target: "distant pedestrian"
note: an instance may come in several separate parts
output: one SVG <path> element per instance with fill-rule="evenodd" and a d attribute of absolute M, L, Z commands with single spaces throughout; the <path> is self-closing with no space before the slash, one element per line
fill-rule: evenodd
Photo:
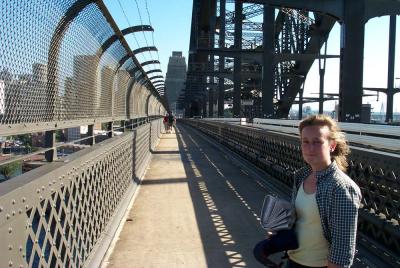
<path fill-rule="evenodd" d="M 168 120 L 169 114 L 168 113 L 164 116 L 163 121 L 165 132 L 166 134 L 168 131 Z"/>
<path fill-rule="evenodd" d="M 172 132 L 172 128 L 175 122 L 175 118 L 172 114 L 171 112 L 168 117 L 168 129 L 170 134 Z"/>

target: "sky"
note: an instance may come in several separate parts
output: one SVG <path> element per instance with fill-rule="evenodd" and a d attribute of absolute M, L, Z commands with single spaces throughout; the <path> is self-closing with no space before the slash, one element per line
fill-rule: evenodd
<path fill-rule="evenodd" d="M 141 53 L 137 55 L 139 62 L 150 60 L 160 60 L 161 65 L 151 65 L 145 66 L 145 70 L 156 69 L 160 68 L 165 76 L 167 69 L 168 60 L 173 51 L 182 51 L 187 63 L 190 34 L 192 7 L 192 0 L 104 0 L 113 17 L 121 29 L 140 24 L 151 24 L 154 29 L 154 34 L 149 32 L 132 34 L 125 36 L 132 50 L 139 47 L 155 45 L 158 49 L 158 53 L 152 52 Z M 389 16 L 371 19 L 366 25 L 365 31 L 364 66 L 364 87 L 387 87 L 387 69 L 389 22 Z M 326 64 L 325 87 L 325 93 L 338 93 L 339 83 L 339 59 L 328 59 Z M 308 74 L 305 86 L 304 96 L 318 97 L 315 93 L 319 92 L 318 62 L 316 61 Z M 327 54 L 339 55 L 340 43 L 340 27 L 338 22 L 331 32 L 328 41 Z M 379 94 L 379 97 L 363 97 L 363 103 L 370 103 L 374 112 L 380 112 L 383 107 L 386 112 L 386 94 Z M 395 69 L 395 78 L 400 78 L 400 16 L 397 16 L 397 23 Z M 400 112 L 400 93 L 394 96 L 394 112 Z M 324 105 L 326 110 L 334 110 L 335 101 L 327 101 Z M 394 87 L 400 87 L 400 79 L 396 79 Z M 311 108 L 317 109 L 318 104 L 314 103 Z M 377 93 L 369 92 L 375 95 Z"/>
<path fill-rule="evenodd" d="M 151 60 L 159 60 L 162 65 L 149 65 L 143 67 L 147 71 L 153 69 L 161 69 L 165 78 L 169 58 L 172 54 L 172 51 L 182 51 L 187 63 L 187 58 L 189 47 L 192 7 L 192 0 L 105 0 L 104 2 L 121 30 L 130 26 L 145 24 L 150 25 L 154 28 L 154 32 L 142 32 L 126 35 L 125 38 L 133 50 L 139 47 L 150 46 L 156 46 L 158 49 L 158 53 L 152 52 L 141 53 L 137 55 L 139 62 Z"/>
<path fill-rule="evenodd" d="M 363 87 L 387 88 L 387 78 L 389 23 L 389 16 L 384 16 L 369 20 L 365 26 L 365 33 Z M 338 93 L 339 83 L 339 59 L 327 59 L 325 79 L 325 92 L 330 93 Z M 316 61 L 309 72 L 305 85 L 305 92 L 304 96 L 310 96 L 317 97 L 315 93 L 319 92 L 318 60 Z M 340 47 L 340 26 L 337 22 L 329 35 L 327 54 L 334 55 L 339 55 Z M 365 92 L 376 96 L 372 97 L 363 97 L 363 103 L 369 103 L 373 109 L 373 112 L 380 112 L 383 104 L 384 111 L 386 112 L 386 94 L 380 93 L 378 99 L 375 92 Z M 395 78 L 400 78 L 400 16 L 397 16 L 396 46 L 395 67 Z M 394 104 L 394 112 L 400 112 L 400 93 L 395 95 Z M 323 106 L 333 109 L 335 101 L 327 101 Z M 395 80 L 395 87 L 400 87 L 400 79 Z M 315 103 L 312 107 L 316 108 L 319 104 Z"/>

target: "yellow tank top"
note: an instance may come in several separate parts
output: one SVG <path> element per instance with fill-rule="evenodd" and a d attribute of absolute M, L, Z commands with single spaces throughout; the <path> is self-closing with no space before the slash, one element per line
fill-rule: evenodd
<path fill-rule="evenodd" d="M 299 243 L 299 249 L 288 251 L 289 258 L 294 261 L 302 265 L 316 267 L 325 266 L 329 265 L 327 260 L 329 251 L 329 243 L 324 237 L 319 213 L 316 201 L 315 193 L 313 194 L 308 194 L 304 192 L 303 185 L 299 188 L 295 202 L 297 218 L 295 229 Z"/>

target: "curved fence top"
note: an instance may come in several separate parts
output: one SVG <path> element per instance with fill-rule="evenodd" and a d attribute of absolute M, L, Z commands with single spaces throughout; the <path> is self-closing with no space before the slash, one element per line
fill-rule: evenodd
<path fill-rule="evenodd" d="M 127 120 L 136 116 L 129 112 L 127 107 L 134 105 L 128 93 L 134 87 L 142 87 L 152 95 L 165 108 L 164 102 L 151 83 L 139 62 L 138 62 L 102 1 L 98 0 L 40 0 L 36 1 L 20 0 L 0 0 L 0 75 L 0 136 L 71 127 L 115 120 Z M 105 42 L 115 35 L 119 36 L 111 45 L 104 46 Z M 146 114 L 150 108 L 142 106 L 140 114 Z M 134 102 L 146 103 L 146 98 Z"/>

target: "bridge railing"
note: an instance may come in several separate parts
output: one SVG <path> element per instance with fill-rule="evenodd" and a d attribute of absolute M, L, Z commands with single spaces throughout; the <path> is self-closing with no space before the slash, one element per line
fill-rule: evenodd
<path fill-rule="evenodd" d="M 360 211 L 358 231 L 359 243 L 366 247 L 385 262 L 396 267 L 400 264 L 398 258 L 400 254 L 400 165 L 400 155 L 361 148 L 352 146 L 349 158 L 350 162 L 348 174 L 361 188 L 363 197 Z M 204 120 L 185 120 L 184 122 L 199 129 L 262 168 L 279 181 L 286 185 L 286 192 L 291 190 L 293 183 L 293 172 L 306 164 L 302 161 L 299 137 L 295 135 L 268 130 L 244 127 L 237 124 L 216 122 Z"/>
<path fill-rule="evenodd" d="M 339 125 L 342 131 L 346 133 L 346 137 L 351 144 L 357 145 L 366 148 L 372 148 L 380 150 L 384 150 L 394 152 L 400 152 L 400 126 L 384 125 L 347 123 L 339 122 Z M 251 123 L 245 118 L 206 118 L 207 121 L 230 123 L 236 125 L 243 125 L 279 132 L 298 135 L 298 127 L 300 120 L 272 119 L 266 119 L 254 118 Z"/>
<path fill-rule="evenodd" d="M 151 155 L 151 149 L 157 144 L 162 123 L 160 119 L 142 125 L 128 132 L 71 155 L 61 162 L 54 162 L 2 183 L 0 189 L 0 263 L 0 267 L 77 267 L 88 266 L 97 267 L 108 246 L 109 240 L 113 235 L 121 217 L 117 215 L 123 213 L 148 165 Z"/>
<path fill-rule="evenodd" d="M 43 148 L 31 154 L 23 156 L 18 155 L 0 162 L 0 167 L 45 152 L 47 164 L 1 183 L 0 184 L 0 267 L 67 267 L 98 266 L 126 206 L 129 202 L 139 180 L 144 173 L 151 155 L 151 151 L 158 141 L 162 123 L 160 117 L 166 110 L 163 98 L 158 93 L 128 45 L 123 35 L 101 0 L 32 1 L 26 0 L 0 0 L 0 137 L 31 133 L 34 137 L 44 132 Z M 64 143 L 56 142 L 56 130 L 88 126 L 87 138 Z M 57 150 L 69 143 L 74 143 L 87 148 L 61 159 L 57 159 Z M 106 125 L 108 140 L 95 144 L 101 135 L 95 135 L 95 125 Z M 117 124 L 122 135 L 112 137 Z"/>
<path fill-rule="evenodd" d="M 396 152 L 400 152 L 400 126 L 384 125 L 348 123 L 339 122 L 339 126 L 342 131 L 346 133 L 346 136 L 350 143 L 360 145 L 367 147 Z M 299 120 L 287 120 L 265 119 L 254 118 L 252 126 L 258 127 L 271 130 L 281 131 L 281 132 L 298 134 L 298 130 Z"/>

